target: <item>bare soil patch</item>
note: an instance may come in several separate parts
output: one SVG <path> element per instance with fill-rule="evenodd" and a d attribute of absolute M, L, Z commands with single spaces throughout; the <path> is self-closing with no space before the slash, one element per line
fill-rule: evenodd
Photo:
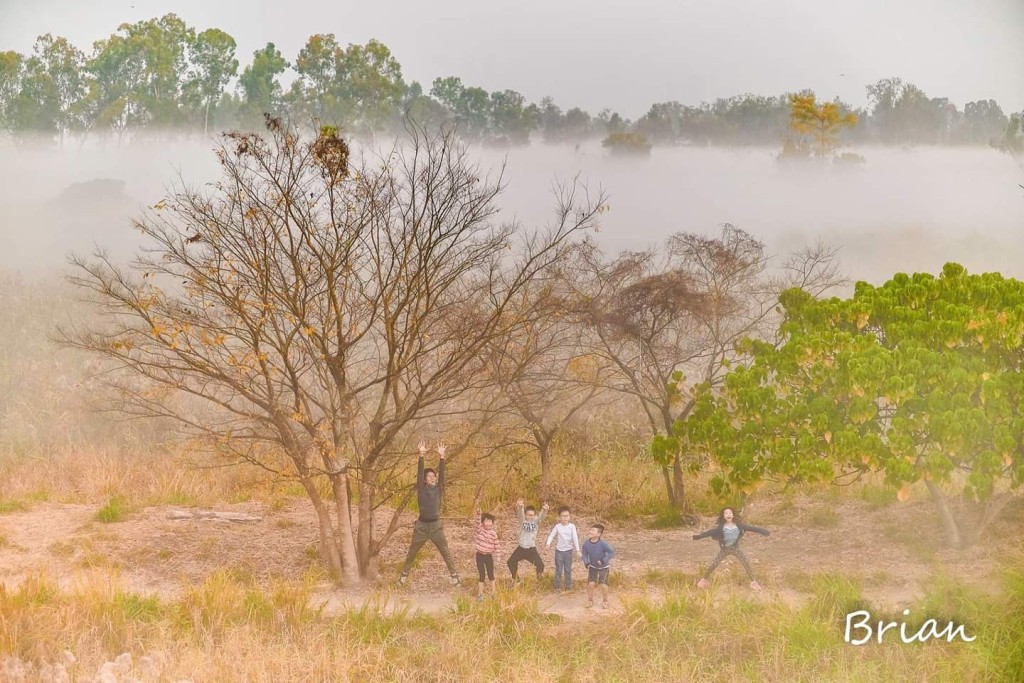
<path fill-rule="evenodd" d="M 738 563 L 728 559 L 715 575 L 714 600 L 736 593 L 799 604 L 809 598 L 813 576 L 827 572 L 860 580 L 865 598 L 883 608 L 901 608 L 920 598 L 930 579 L 939 572 L 989 591 L 997 591 L 1000 570 L 1024 563 L 1024 537 L 1015 532 L 1024 518 L 1024 504 L 1013 505 L 976 545 L 964 551 L 946 549 L 931 506 L 927 501 L 893 504 L 875 510 L 861 500 L 825 501 L 802 498 L 757 501 L 745 515 L 751 523 L 771 529 L 771 537 L 747 534 L 742 545 L 765 591 L 753 594 Z M 43 571 L 70 586 L 78 572 L 96 567 L 115 567 L 128 590 L 176 598 L 186 585 L 199 583 L 218 570 L 227 570 L 261 585 L 274 579 L 299 580 L 320 563 L 316 551 L 317 531 L 315 515 L 304 501 L 296 500 L 277 510 L 250 503 L 217 506 L 218 510 L 259 514 L 264 520 L 254 523 L 167 519 L 172 506 L 149 507 L 132 513 L 122 522 L 103 524 L 94 519 L 99 506 L 41 503 L 29 510 L 0 515 L 0 579 L 11 586 L 35 571 Z M 446 520 L 447 536 L 463 580 L 463 589 L 452 588 L 440 556 L 429 544 L 424 548 L 405 588 L 392 587 L 410 541 L 412 516 L 381 555 L 381 581 L 359 589 L 338 591 L 322 581 L 313 600 L 327 615 L 368 604 L 376 608 L 441 612 L 451 609 L 458 594 L 474 600 L 476 589 L 472 521 L 463 517 Z M 645 596 L 654 599 L 693 583 L 718 549 L 714 541 L 693 542 L 691 535 L 714 524 L 709 517 L 697 528 L 650 530 L 634 524 L 609 526 L 605 536 L 617 551 L 613 564 L 612 611 L 619 609 L 623 601 Z M 517 589 L 536 595 L 542 610 L 570 619 L 601 618 L 602 608 L 586 609 L 585 571 L 579 561 L 574 562 L 574 588 L 569 594 L 552 593 L 553 553 L 541 550 L 548 567 L 543 582 L 537 583 L 530 564 L 520 565 L 525 584 Z M 505 545 L 496 567 L 500 590 L 507 589 L 506 554 L 515 547 L 515 520 L 511 512 L 501 515 L 498 528 Z M 575 520 L 582 533 L 590 520 Z M 542 543 L 550 526 L 544 522 L 540 539 Z"/>

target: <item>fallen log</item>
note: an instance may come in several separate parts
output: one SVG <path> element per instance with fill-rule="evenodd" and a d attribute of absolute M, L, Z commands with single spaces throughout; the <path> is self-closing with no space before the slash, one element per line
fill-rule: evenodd
<path fill-rule="evenodd" d="M 192 519 L 222 521 L 241 523 L 262 521 L 262 517 L 245 513 L 231 512 L 205 511 L 199 510 L 194 511 L 172 510 L 168 512 L 167 517 L 172 520 L 183 520 Z"/>

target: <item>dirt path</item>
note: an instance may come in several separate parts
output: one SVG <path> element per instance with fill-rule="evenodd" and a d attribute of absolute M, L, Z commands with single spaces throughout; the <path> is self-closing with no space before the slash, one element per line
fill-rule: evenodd
<path fill-rule="evenodd" d="M 253 504 L 223 505 L 217 509 L 261 514 L 262 522 L 243 524 L 202 520 L 170 521 L 166 505 L 132 512 L 122 523 L 102 524 L 94 520 L 98 506 L 43 503 L 28 510 L 0 516 L 0 580 L 13 586 L 38 569 L 72 587 L 75 576 L 92 568 L 116 568 L 126 589 L 171 599 L 180 595 L 184 586 L 201 582 L 218 570 L 230 570 L 237 578 L 261 583 L 277 578 L 299 581 L 317 562 L 315 516 L 301 500 L 274 512 Z M 1016 531 L 1024 520 L 1024 505 L 1012 507 L 991 531 L 999 543 L 983 542 L 965 552 L 945 551 L 928 503 L 906 503 L 873 510 L 861 501 L 830 502 L 802 500 L 794 502 L 758 502 L 759 509 L 748 511 L 748 519 L 773 531 L 769 538 L 748 534 L 742 544 L 765 591 L 753 594 L 736 562 L 729 560 L 717 571 L 711 599 L 720 600 L 738 592 L 758 599 L 800 604 L 810 596 L 815 575 L 833 573 L 861 580 L 864 597 L 881 607 L 902 608 L 920 597 L 930 577 L 940 571 L 983 588 L 998 590 L 998 571 L 1024 563 L 1024 540 Z M 355 591 L 333 591 L 328 583 L 320 586 L 313 601 L 327 616 L 351 608 L 440 612 L 454 608 L 456 594 L 473 601 L 476 589 L 470 520 L 450 519 L 447 523 L 449 541 L 466 586 L 458 592 L 450 586 L 443 564 L 432 546 L 425 547 L 405 589 L 391 587 L 409 542 L 411 527 L 403 528 L 381 556 L 382 581 L 374 588 Z M 622 602 L 643 597 L 658 601 L 671 591 L 691 584 L 717 551 L 714 541 L 694 542 L 690 537 L 698 529 L 650 530 L 609 525 L 605 538 L 616 548 L 611 613 L 621 610 Z M 602 618 L 602 608 L 586 609 L 584 567 L 574 562 L 574 591 L 567 595 L 554 595 L 550 588 L 553 555 L 543 554 L 549 567 L 543 584 L 535 584 L 530 565 L 522 565 L 526 591 L 535 596 L 542 611 L 573 620 Z M 514 519 L 509 515 L 498 524 L 502 539 L 515 539 Z M 502 557 L 495 568 L 501 581 L 509 576 Z M 582 530 L 588 520 L 576 520 Z M 700 528 L 713 524 L 708 518 Z"/>

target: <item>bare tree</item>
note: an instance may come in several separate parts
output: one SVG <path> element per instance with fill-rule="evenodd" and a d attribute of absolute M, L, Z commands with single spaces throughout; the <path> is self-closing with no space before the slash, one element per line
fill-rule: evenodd
<path fill-rule="evenodd" d="M 789 286 L 803 286 L 818 294 L 842 281 L 835 266 L 834 252 L 823 244 L 793 255 L 775 276 L 768 272 L 769 261 L 762 243 L 741 229 L 726 224 L 716 238 L 681 232 L 669 238 L 664 251 L 627 252 L 608 262 L 593 249 L 575 265 L 575 313 L 591 334 L 591 350 L 608 361 L 616 370 L 608 387 L 636 399 L 645 413 L 652 433 L 672 433 L 673 422 L 686 419 L 693 407 L 693 389 L 701 383 L 717 384 L 723 379 L 737 342 L 748 337 L 763 337 L 771 332 L 779 293 Z M 661 463 L 668 500 L 680 509 L 686 508 L 682 453 L 665 453 Z"/>
<path fill-rule="evenodd" d="M 608 364 L 605 358 L 591 352 L 584 344 L 585 329 L 574 321 L 566 307 L 565 290 L 561 268 L 554 268 L 549 278 L 523 291 L 517 306 L 542 313 L 531 317 L 531 323 L 518 327 L 511 336 L 494 340 L 489 349 L 491 368 L 512 422 L 522 433 L 518 440 L 539 454 L 541 468 L 540 487 L 543 498 L 550 495 L 552 448 L 555 439 L 581 412 L 608 390 L 604 387 Z"/>
<path fill-rule="evenodd" d="M 270 116 L 267 134 L 229 133 L 217 152 L 223 176 L 212 190 L 178 189 L 137 224 L 152 246 L 124 268 L 100 254 L 94 259 L 74 258 L 74 283 L 88 290 L 110 323 L 103 328 L 61 331 L 67 343 L 101 354 L 112 363 L 120 410 L 136 415 L 172 417 L 187 431 L 239 463 L 248 462 L 301 483 L 317 513 L 322 554 L 336 580 L 345 585 L 376 576 L 378 554 L 398 528 L 399 515 L 411 499 L 408 478 L 412 432 L 426 424 L 459 420 L 468 436 L 449 450 L 456 455 L 486 418 L 474 397 L 488 386 L 484 349 L 531 322 L 538 308 L 509 307 L 534 280 L 568 251 L 576 235 L 592 225 L 601 205 L 575 186 L 562 195 L 556 221 L 542 232 L 495 222 L 502 179 L 481 174 L 449 131 L 430 132 L 410 123 L 405 137 L 388 152 L 350 169 L 348 144 L 329 126 L 306 142 Z M 374 527 L 374 511 L 390 505 L 383 531 Z"/>

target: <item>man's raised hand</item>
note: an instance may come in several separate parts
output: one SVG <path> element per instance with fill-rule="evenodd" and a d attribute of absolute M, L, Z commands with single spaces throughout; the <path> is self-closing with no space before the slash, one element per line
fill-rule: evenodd
<path fill-rule="evenodd" d="M 542 505 L 542 510 L 546 511 L 547 510 L 549 509 L 549 504 L 546 502 L 545 501 Z"/>
<path fill-rule="evenodd" d="M 446 444 L 441 443 L 436 446 L 437 452 L 440 458 L 444 459 L 447 447 Z"/>
<path fill-rule="evenodd" d="M 519 498 L 516 503 L 516 507 L 523 507 L 524 505 L 524 500 L 521 498 Z"/>
<path fill-rule="evenodd" d="M 427 451 L 427 446 L 425 442 L 421 441 L 418 446 L 418 449 L 421 456 L 425 455 Z"/>

